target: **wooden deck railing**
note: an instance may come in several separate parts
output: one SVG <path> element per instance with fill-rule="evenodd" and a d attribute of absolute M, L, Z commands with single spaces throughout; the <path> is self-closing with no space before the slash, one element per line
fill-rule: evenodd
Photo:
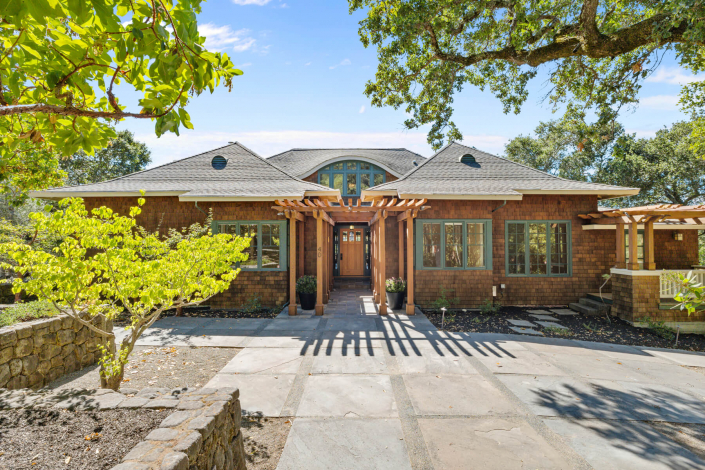
<path fill-rule="evenodd" d="M 691 271 L 695 274 L 697 281 L 702 284 L 705 284 L 705 270 L 689 270 L 664 270 L 660 276 L 660 297 L 671 299 L 679 292 L 679 287 L 677 282 L 673 280 L 668 274 L 671 273 L 681 273 L 685 275 Z"/>

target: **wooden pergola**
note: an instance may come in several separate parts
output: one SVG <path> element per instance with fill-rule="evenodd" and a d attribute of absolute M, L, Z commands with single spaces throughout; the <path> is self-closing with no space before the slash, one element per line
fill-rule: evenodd
<path fill-rule="evenodd" d="M 338 222 L 351 222 L 366 223 L 370 225 L 371 249 L 371 280 L 375 304 L 379 304 L 379 313 L 384 316 L 387 312 L 385 283 L 386 277 L 385 221 L 391 215 L 395 215 L 399 226 L 399 275 L 404 278 L 404 222 L 406 222 L 406 239 L 408 248 L 406 253 L 407 293 L 407 314 L 414 314 L 413 225 L 413 220 L 426 202 L 426 199 L 411 199 L 381 198 L 373 201 L 368 205 L 363 205 L 360 199 L 355 200 L 339 198 L 335 201 L 321 198 L 309 198 L 302 201 L 294 200 L 277 200 L 272 208 L 284 214 L 290 220 L 290 286 L 289 315 L 297 315 L 296 296 L 296 278 L 304 273 L 303 229 L 306 215 L 310 215 L 316 220 L 317 256 L 317 299 L 315 309 L 316 315 L 324 315 L 324 306 L 328 301 L 333 281 L 333 271 L 334 261 L 332 256 L 333 228 Z M 297 244 L 297 238 L 301 238 L 302 242 Z"/>
<path fill-rule="evenodd" d="M 705 205 L 684 206 L 677 204 L 657 204 L 637 207 L 617 209 L 603 208 L 596 212 L 578 215 L 583 219 L 588 220 L 593 224 L 616 225 L 616 246 L 617 268 L 633 270 L 639 270 L 639 265 L 637 251 L 637 244 L 638 224 L 644 224 L 644 270 L 655 270 L 654 251 L 654 224 L 660 222 L 675 222 L 679 224 L 673 228 L 691 225 L 701 225 L 705 223 Z M 629 226 L 629 248 L 628 259 L 625 259 L 625 226 Z"/>

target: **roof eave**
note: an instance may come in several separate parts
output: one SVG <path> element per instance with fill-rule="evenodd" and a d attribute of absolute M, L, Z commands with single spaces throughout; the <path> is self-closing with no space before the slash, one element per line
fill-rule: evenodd
<path fill-rule="evenodd" d="M 71 197 L 137 197 L 141 196 L 140 191 L 70 191 L 50 190 L 48 191 L 29 191 L 29 196 L 31 197 L 45 199 L 61 199 Z M 145 190 L 145 196 L 150 196 L 154 197 L 159 196 L 180 196 L 188 191 L 151 191 Z"/>
<path fill-rule="evenodd" d="M 627 196 L 637 195 L 641 189 L 638 188 L 626 188 L 622 189 L 591 189 L 593 190 L 582 189 L 570 190 L 572 189 L 551 190 L 531 189 L 533 190 L 521 189 L 516 189 L 517 192 L 527 195 L 596 195 L 602 199 L 608 199 Z"/>
<path fill-rule="evenodd" d="M 262 196 L 227 196 L 223 195 L 219 196 L 215 195 L 216 196 L 183 195 L 179 197 L 179 202 L 258 202 L 275 201 L 279 199 L 302 200 L 303 197 L 300 193 L 295 195 Z"/>

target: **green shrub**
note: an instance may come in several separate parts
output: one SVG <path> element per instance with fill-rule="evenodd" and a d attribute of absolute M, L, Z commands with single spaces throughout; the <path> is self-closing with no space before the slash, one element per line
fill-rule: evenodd
<path fill-rule="evenodd" d="M 573 332 L 568 329 L 556 327 L 554 326 L 544 327 L 543 331 L 551 333 L 560 335 L 569 336 L 573 335 Z"/>
<path fill-rule="evenodd" d="M 485 299 L 485 301 L 481 304 L 480 309 L 481 313 L 486 315 L 491 314 L 493 315 L 499 313 L 501 307 L 501 303 L 497 302 L 493 303 L 490 299 Z"/>
<path fill-rule="evenodd" d="M 657 335 L 669 341 L 675 339 L 675 334 L 673 330 L 667 326 L 666 326 L 664 321 L 653 320 L 649 317 L 644 317 L 638 320 L 646 324 L 648 329 Z"/>
<path fill-rule="evenodd" d="M 45 301 L 31 301 L 33 302 L 19 303 L 14 305 L 0 312 L 0 327 L 10 326 L 17 323 L 55 316 L 60 313 L 51 302 Z"/>
<path fill-rule="evenodd" d="M 259 296 L 254 294 L 249 297 L 241 307 L 241 311 L 244 313 L 256 313 L 260 311 L 261 307 L 261 300 Z"/>
<path fill-rule="evenodd" d="M 406 281 L 401 278 L 390 278 L 385 281 L 386 287 L 386 292 L 393 293 L 398 293 L 406 291 Z"/>
<path fill-rule="evenodd" d="M 442 284 L 440 287 L 440 295 L 438 299 L 432 303 L 434 310 L 440 310 L 443 308 L 447 309 L 454 305 L 456 305 L 460 302 L 458 297 L 452 298 L 447 297 L 448 294 L 454 292 L 453 290 L 446 290 Z"/>
<path fill-rule="evenodd" d="M 317 278 L 312 275 L 305 275 L 298 278 L 296 285 L 296 293 L 311 294 L 317 292 Z"/>

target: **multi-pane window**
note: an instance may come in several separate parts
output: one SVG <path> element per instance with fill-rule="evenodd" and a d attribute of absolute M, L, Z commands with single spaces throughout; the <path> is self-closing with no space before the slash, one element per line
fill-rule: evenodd
<path fill-rule="evenodd" d="M 644 230 L 640 228 L 637 232 L 637 258 L 639 266 L 643 268 L 644 256 Z M 629 260 L 629 227 L 625 227 L 625 260 Z"/>
<path fill-rule="evenodd" d="M 345 161 L 332 164 L 320 169 L 318 173 L 318 178 L 319 184 L 340 190 L 342 196 L 360 196 L 362 190 L 384 183 L 386 178 L 384 170 L 372 164 L 366 162 L 352 161 Z"/>
<path fill-rule="evenodd" d="M 282 221 L 213 221 L 213 233 L 227 233 L 244 237 L 251 238 L 250 246 L 243 251 L 248 255 L 248 259 L 239 263 L 240 268 L 250 270 L 274 270 L 281 271 L 287 268 L 286 259 L 286 222 Z"/>
<path fill-rule="evenodd" d="M 416 248 L 417 269 L 491 269 L 491 220 L 430 220 L 416 219 Z"/>
<path fill-rule="evenodd" d="M 505 237 L 506 275 L 553 276 L 569 276 L 571 272 L 571 257 L 570 222 L 564 221 L 507 221 Z"/>

